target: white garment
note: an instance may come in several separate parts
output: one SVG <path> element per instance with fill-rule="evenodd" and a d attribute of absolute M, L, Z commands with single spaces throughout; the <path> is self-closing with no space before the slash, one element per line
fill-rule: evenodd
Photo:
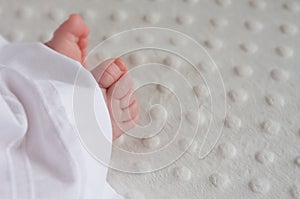
<path fill-rule="evenodd" d="M 102 132 L 98 132 L 100 139 L 93 142 L 101 149 L 97 155 L 101 156 L 101 161 L 108 163 L 110 159 L 112 134 L 109 116 L 101 91 L 90 72 L 86 71 L 79 63 L 60 54 L 39 43 L 8 43 L 0 36 L 0 163 L 0 199 L 102 199 L 113 199 L 122 198 L 110 186 L 106 181 L 107 167 L 95 160 L 82 144 L 78 131 L 86 130 L 87 140 L 93 140 L 91 136 L 95 133 L 95 127 L 100 123 Z M 94 105 L 90 104 L 91 96 L 82 93 L 92 93 L 95 100 Z M 93 114 L 85 109 L 93 108 Z M 74 96 L 74 90 L 79 91 Z M 80 99 L 73 99 L 78 95 Z M 83 110 L 79 113 L 75 111 Z"/>

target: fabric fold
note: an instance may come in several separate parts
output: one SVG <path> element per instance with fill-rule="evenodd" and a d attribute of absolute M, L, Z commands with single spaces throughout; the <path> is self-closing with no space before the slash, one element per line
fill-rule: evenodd
<path fill-rule="evenodd" d="M 101 91 L 90 72 L 86 70 L 77 62 L 54 51 L 40 43 L 8 43 L 0 36 L 0 76 L 1 80 L 0 91 L 0 126 L 1 130 L 0 137 L 0 145 L 1 149 L 0 158 L 1 164 L 0 173 L 7 177 L 1 179 L 1 198 L 42 198 L 71 199 L 112 198 L 121 198 L 107 183 L 106 178 L 111 152 L 112 132 L 109 114 Z"/>

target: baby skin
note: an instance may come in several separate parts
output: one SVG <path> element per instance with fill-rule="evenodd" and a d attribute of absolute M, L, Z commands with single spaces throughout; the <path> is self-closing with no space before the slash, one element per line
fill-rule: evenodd
<path fill-rule="evenodd" d="M 100 76 L 97 81 L 103 93 L 109 111 L 112 124 L 113 136 L 113 140 L 117 139 L 120 136 L 126 131 L 129 130 L 135 126 L 139 119 L 139 107 L 132 88 L 133 85 L 132 80 L 127 73 L 128 69 L 124 61 L 119 58 L 113 58 L 103 62 L 95 69 Z M 82 19 L 78 14 L 73 14 L 63 23 L 62 23 L 54 33 L 52 39 L 44 44 L 48 47 L 62 54 L 79 62 L 84 66 L 87 52 L 89 29 Z"/>

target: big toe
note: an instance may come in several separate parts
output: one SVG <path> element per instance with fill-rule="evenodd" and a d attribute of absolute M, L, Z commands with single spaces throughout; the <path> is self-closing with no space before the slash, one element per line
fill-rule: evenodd
<path fill-rule="evenodd" d="M 108 88 L 112 86 L 115 83 L 125 74 L 127 70 L 127 66 L 126 65 L 121 59 L 117 58 L 118 59 L 111 59 L 107 60 L 102 63 L 92 71 L 93 74 L 96 80 L 101 88 Z"/>
<path fill-rule="evenodd" d="M 130 75 L 126 73 L 116 82 L 107 89 L 107 94 L 108 98 L 112 99 L 116 99 L 120 100 L 124 97 L 132 90 L 133 86 L 133 81 Z"/>
<path fill-rule="evenodd" d="M 53 37 L 51 40 L 44 44 L 48 45 L 47 46 L 60 53 L 84 64 L 84 60 L 85 60 L 88 42 L 88 39 L 89 29 L 82 19 L 78 14 L 73 14 L 69 16 L 69 17 L 64 23 L 60 25 L 58 29 L 54 32 Z"/>
<path fill-rule="evenodd" d="M 71 14 L 67 20 L 62 24 L 60 26 L 56 31 L 56 33 L 67 32 L 67 33 L 71 33 L 75 38 L 85 38 L 87 37 L 89 33 L 89 29 L 87 25 L 84 22 L 80 15 L 76 14 Z"/>

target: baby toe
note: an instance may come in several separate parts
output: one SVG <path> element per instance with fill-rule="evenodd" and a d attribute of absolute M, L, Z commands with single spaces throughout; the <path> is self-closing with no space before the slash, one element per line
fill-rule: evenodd
<path fill-rule="evenodd" d="M 137 123 L 139 119 L 139 115 L 136 116 L 136 117 L 131 120 L 124 122 L 121 124 L 122 130 L 127 131 L 131 129 L 136 126 Z"/>
<path fill-rule="evenodd" d="M 128 70 L 128 66 L 127 68 L 126 64 L 122 59 L 118 58 L 116 60 L 115 58 L 115 63 L 119 68 L 122 72 L 126 72 Z"/>
<path fill-rule="evenodd" d="M 133 119 L 134 124 L 136 125 L 139 121 L 139 114 L 137 114 Z"/>
<path fill-rule="evenodd" d="M 128 107 L 134 102 L 135 98 L 134 90 L 132 89 L 130 89 L 128 93 L 122 98 L 121 98 L 120 102 L 120 106 L 123 110 L 124 109 Z"/>
<path fill-rule="evenodd" d="M 113 140 L 117 139 L 119 137 L 127 131 L 131 129 L 135 126 L 136 126 L 137 123 L 139 119 L 139 115 L 137 114 L 134 118 L 128 121 L 124 122 L 113 122 L 112 126 L 113 128 Z"/>
<path fill-rule="evenodd" d="M 131 78 L 128 74 L 124 74 L 119 80 L 120 81 L 115 82 L 108 90 L 108 95 L 112 97 L 112 98 L 119 99 L 123 98 L 129 92 L 133 86 L 133 82 Z"/>
<path fill-rule="evenodd" d="M 111 87 L 115 83 L 126 73 L 127 69 L 127 68 L 124 62 L 120 59 L 108 59 L 97 66 L 92 72 L 92 73 L 96 80 L 99 84 L 99 86 L 103 88 L 107 88 Z M 83 40 L 82 46 L 83 46 L 85 42 Z"/>
<path fill-rule="evenodd" d="M 114 62 L 115 63 L 111 63 L 106 69 L 106 72 L 110 74 L 114 79 L 114 82 L 113 83 L 121 78 L 121 77 L 124 73 L 124 72 L 120 70 L 119 66 Z"/>
<path fill-rule="evenodd" d="M 92 74 L 97 82 L 100 84 L 101 83 L 100 79 L 101 80 L 107 67 L 114 62 L 114 59 L 109 59 L 101 63 L 91 71 Z"/>
<path fill-rule="evenodd" d="M 123 108 L 122 110 L 120 107 L 120 101 L 118 100 L 113 99 L 108 97 L 108 107 L 110 114 L 111 119 L 115 121 L 122 121 Z"/>
<path fill-rule="evenodd" d="M 132 108 L 131 113 L 131 121 L 135 123 L 133 124 L 137 124 L 139 120 L 139 112 L 140 110 L 139 105 L 135 99 L 136 105 Z"/>
<path fill-rule="evenodd" d="M 121 125 L 116 124 L 118 123 L 114 123 L 112 124 L 113 132 L 113 140 L 117 139 L 118 138 L 123 134 L 124 134 L 124 129 L 123 131 L 120 127 Z"/>
<path fill-rule="evenodd" d="M 134 102 L 128 107 L 124 109 L 123 108 L 122 116 L 121 120 L 124 122 L 130 121 L 138 115 L 139 111 L 139 107 L 137 102 L 135 99 Z"/>
<path fill-rule="evenodd" d="M 121 59 L 117 58 L 118 59 L 115 59 L 113 63 L 112 63 L 107 67 L 105 71 L 113 78 L 113 82 L 110 82 L 108 86 L 109 87 L 113 85 L 116 82 L 125 74 L 127 70 L 127 66 L 126 65 Z"/>
<path fill-rule="evenodd" d="M 105 71 L 102 76 L 99 82 L 98 83 L 101 88 L 107 88 L 112 84 L 114 83 L 114 79 L 110 74 Z"/>
<path fill-rule="evenodd" d="M 84 39 L 79 39 L 78 44 L 78 45 L 80 48 L 81 49 L 86 49 L 88 45 L 89 42 L 87 38 L 82 38 Z"/>

